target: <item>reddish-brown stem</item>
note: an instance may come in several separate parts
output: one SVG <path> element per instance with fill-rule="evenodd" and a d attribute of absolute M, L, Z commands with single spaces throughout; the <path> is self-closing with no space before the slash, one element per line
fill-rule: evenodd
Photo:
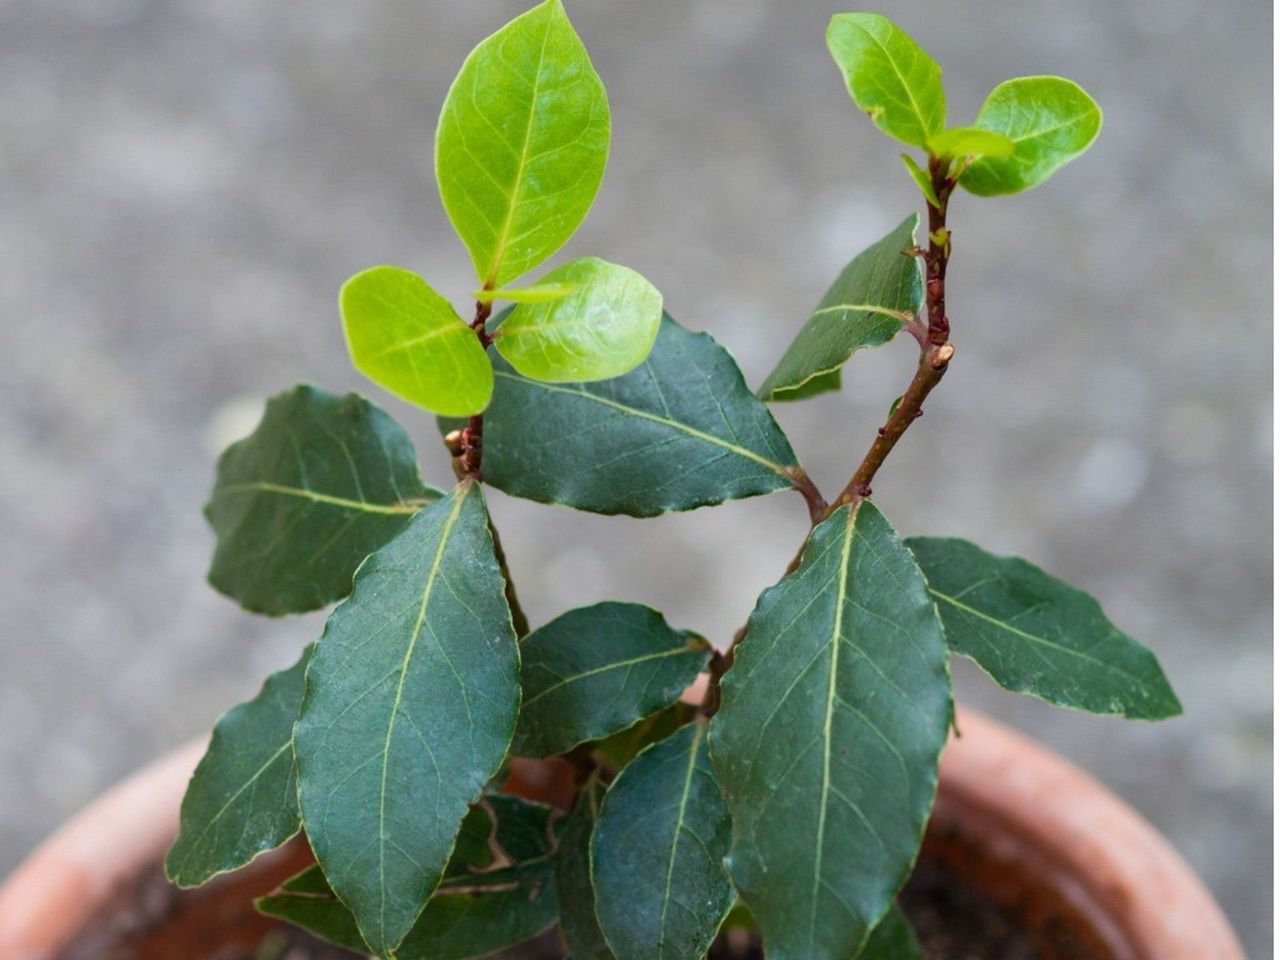
<path fill-rule="evenodd" d="M 814 482 L 802 468 L 796 467 L 790 473 L 794 487 L 804 498 L 810 514 L 811 525 L 815 525 L 823 519 L 829 508 L 828 503 L 823 495 Z"/>
<path fill-rule="evenodd" d="M 871 484 L 880 467 L 906 430 L 922 414 L 924 401 L 943 376 L 955 351 L 950 341 L 950 325 L 945 303 L 945 277 L 951 249 L 950 232 L 946 227 L 947 204 L 956 182 L 949 174 L 949 160 L 930 159 L 929 170 L 939 205 L 928 204 L 928 244 L 922 251 L 907 251 L 907 255 L 921 255 L 925 265 L 925 300 L 927 325 L 907 325 L 921 346 L 919 361 L 913 378 L 886 423 L 878 429 L 877 435 L 845 488 L 828 510 L 828 514 L 844 504 L 854 504 L 871 495 Z"/>
<path fill-rule="evenodd" d="M 481 475 L 483 436 L 483 414 L 475 414 L 469 418 L 468 424 L 461 432 L 459 438 L 458 470 L 464 476 L 479 480 Z M 477 301 L 475 316 L 470 326 L 475 331 L 482 348 L 487 350 L 493 339 L 484 327 L 491 313 L 491 304 Z"/>
<path fill-rule="evenodd" d="M 938 205 L 928 204 L 928 246 L 905 249 L 903 255 L 922 258 L 925 265 L 925 321 L 913 317 L 905 327 L 920 345 L 919 361 L 911 381 L 885 424 L 878 429 L 876 437 L 840 496 L 828 506 L 803 472 L 796 479 L 796 488 L 805 496 L 815 526 L 843 504 L 854 504 L 871 495 L 871 483 L 880 467 L 906 430 L 923 412 L 924 401 L 942 378 L 955 351 L 950 341 L 950 326 L 945 304 L 945 278 L 951 250 L 950 233 L 946 225 L 947 203 L 956 183 L 947 160 L 930 159 L 929 170 Z M 734 634 L 727 651 L 714 654 L 710 667 L 710 678 L 702 708 L 704 714 L 713 715 L 720 706 L 720 679 L 732 664 L 735 647 L 745 637 L 747 629 L 745 625 Z M 803 544 L 783 576 L 794 572 L 803 557 Z M 808 485 L 809 489 L 802 485 L 801 476 Z"/>

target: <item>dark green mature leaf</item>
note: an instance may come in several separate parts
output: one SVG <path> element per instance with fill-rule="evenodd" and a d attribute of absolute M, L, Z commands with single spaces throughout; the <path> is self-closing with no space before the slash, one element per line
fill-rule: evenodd
<path fill-rule="evenodd" d="M 590 846 L 592 834 L 598 819 L 603 790 L 598 780 L 592 777 L 582 789 L 575 807 L 566 824 L 557 848 L 555 874 L 560 910 L 560 928 L 574 960 L 615 960 L 600 929 L 595 906 L 595 893 L 590 874 Z"/>
<path fill-rule="evenodd" d="M 1062 77 L 1018 77 L 1000 84 L 992 91 L 980 110 L 974 126 L 1004 135 L 1014 143 L 1013 155 L 1001 158 L 989 156 L 975 161 L 960 177 L 959 184 L 972 193 L 984 196 L 1016 193 L 1036 187 L 1067 163 L 1087 150 L 1101 130 L 1102 114 L 1096 102 L 1077 84 Z"/>
<path fill-rule="evenodd" d="M 888 913 L 875 927 L 871 933 L 865 946 L 857 956 L 857 960 L 922 960 L 923 953 L 906 916 L 902 909 L 895 904 Z"/>
<path fill-rule="evenodd" d="M 525 637 L 520 643 L 522 706 L 511 751 L 520 756 L 539 757 L 566 752 L 579 743 L 609 736 L 676 702 L 705 666 L 711 653 L 707 640 L 691 632 L 673 630 L 659 612 L 640 604 L 608 602 L 569 611 Z"/>
<path fill-rule="evenodd" d="M 378 265 L 353 276 L 341 287 L 340 302 L 344 331 L 352 363 L 358 371 L 402 400 L 442 415 L 465 416 L 483 411 L 492 393 L 493 380 L 490 362 L 474 331 L 462 321 L 448 301 L 439 295 L 417 274 L 395 267 Z"/>
<path fill-rule="evenodd" d="M 594 753 L 607 764 L 618 770 L 626 766 L 638 753 L 651 744 L 668 737 L 678 729 L 692 721 L 697 714 L 699 708 L 681 700 L 669 707 L 640 721 L 627 729 L 596 742 L 593 746 Z"/>
<path fill-rule="evenodd" d="M 591 863 L 598 921 L 617 960 L 702 960 L 736 898 L 722 861 L 729 849 L 730 829 L 729 816 L 707 752 L 705 720 L 696 721 L 641 752 L 612 784 L 602 806 L 592 841 Z"/>
<path fill-rule="evenodd" d="M 844 269 L 817 306 L 802 329 L 757 393 L 766 400 L 797 399 L 839 386 L 839 379 L 829 376 L 840 369 L 859 348 L 881 345 L 894 337 L 919 310 L 922 302 L 922 281 L 918 258 L 902 252 L 914 246 L 918 215 L 912 214 L 890 233 L 854 258 Z"/>
<path fill-rule="evenodd" d="M 536 267 L 559 248 L 581 224 L 599 188 L 609 151 L 610 117 L 605 90 L 559 0 L 546 0 L 484 40 L 468 57 L 447 96 L 437 127 L 435 153 L 437 178 L 446 212 L 471 255 L 478 277 L 485 286 L 500 286 Z"/>
<path fill-rule="evenodd" d="M 1031 694 L 1053 704 L 1100 714 L 1118 714 L 1133 719 L 1157 720 L 1181 714 L 1182 708 L 1153 653 L 1113 626 L 1094 599 L 1020 558 L 995 556 L 966 541 L 946 538 L 913 538 L 907 541 L 928 581 L 952 649 L 978 663 L 996 682 L 1010 690 Z"/>
<path fill-rule="evenodd" d="M 728 864 L 734 881 L 761 928 L 770 960 L 847 960 L 862 948 L 870 931 L 889 908 L 914 862 L 934 795 L 938 764 L 952 710 L 946 644 L 923 578 L 909 552 L 874 505 L 864 500 L 855 510 L 845 505 L 812 531 L 798 568 L 761 596 L 722 685 L 722 704 L 712 723 L 711 748 L 733 819 L 733 847 Z"/>
<path fill-rule="evenodd" d="M 540 278 L 540 287 L 572 287 L 567 295 L 542 302 L 525 302 L 508 312 L 494 331 L 494 347 L 522 375 L 545 382 L 559 383 L 608 379 L 626 374 L 645 360 L 657 335 L 662 317 L 662 297 L 658 290 L 636 271 L 595 258 L 579 258 Z"/>
<path fill-rule="evenodd" d="M 929 137 L 941 131 L 945 125 L 946 107 L 940 67 L 912 38 L 885 17 L 868 13 L 842 13 L 832 17 L 827 33 L 827 44 L 856 105 L 871 116 L 877 127 L 889 135 L 911 146 L 924 146 Z"/>
<path fill-rule="evenodd" d="M 690 333 L 665 314 L 653 351 L 641 366 L 623 377 L 595 383 L 555 385 L 530 381 L 498 361 L 495 395 L 485 421 L 484 480 L 513 495 L 599 513 L 647 517 L 790 488 L 800 469 L 789 443 L 764 405 L 747 389 L 734 359 L 708 335 Z"/>
<path fill-rule="evenodd" d="M 305 698 L 295 730 L 301 809 L 311 846 L 338 896 L 352 909 L 365 941 L 381 955 L 392 951 L 407 934 L 440 879 L 468 804 L 473 802 L 504 760 L 513 733 L 519 699 L 517 646 L 479 486 L 465 481 L 450 495 L 420 512 L 401 535 L 368 559 L 357 574 L 352 596 L 331 615 L 308 668 Z"/>
<path fill-rule="evenodd" d="M 555 923 L 558 907 L 549 848 L 546 808 L 524 803 L 515 798 L 496 796 L 488 799 L 497 816 L 497 828 L 492 841 L 507 860 L 496 862 L 487 844 L 482 856 L 459 858 L 455 853 L 445 877 L 416 924 L 396 952 L 397 960 L 460 960 L 487 955 L 535 936 Z M 335 943 L 363 953 L 373 952 L 360 934 L 351 912 L 337 899 L 319 867 L 313 867 L 286 882 L 278 892 L 257 901 L 259 912 L 287 920 Z M 493 821 L 478 807 L 469 813 L 464 825 L 474 823 L 474 829 L 490 830 Z"/>
<path fill-rule="evenodd" d="M 166 857 L 166 876 L 180 887 L 200 886 L 216 875 L 243 867 L 260 854 L 281 845 L 301 830 L 294 766 L 292 731 L 302 698 L 304 673 L 312 651 L 310 645 L 293 667 L 270 675 L 256 697 L 229 710 L 215 726 L 209 748 L 194 772 L 182 803 L 179 834 Z"/>
<path fill-rule="evenodd" d="M 312 611 L 350 592 L 354 570 L 366 556 L 397 535 L 425 502 L 437 499 L 441 493 L 422 485 L 410 437 L 384 411 L 357 395 L 336 396 L 309 385 L 300 385 L 269 400 L 262 421 L 250 436 L 230 446 L 219 459 L 215 485 L 205 513 L 218 539 L 208 579 L 212 585 L 251 611 L 276 615 Z"/>

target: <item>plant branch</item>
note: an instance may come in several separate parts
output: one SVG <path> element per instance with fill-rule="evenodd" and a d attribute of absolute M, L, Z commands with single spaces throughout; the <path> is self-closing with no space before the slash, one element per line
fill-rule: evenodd
<path fill-rule="evenodd" d="M 955 349 L 950 342 L 950 326 L 945 303 L 945 278 L 951 250 L 950 233 L 946 225 L 947 203 L 956 183 L 948 160 L 930 159 L 929 170 L 938 205 L 928 202 L 928 247 L 904 249 L 903 255 L 923 258 L 925 265 L 926 322 L 913 317 L 905 327 L 920 345 L 920 356 L 913 378 L 839 497 L 828 506 L 815 486 L 801 469 L 795 477 L 795 486 L 806 498 L 814 527 L 845 503 L 855 504 L 871 494 L 871 483 L 880 467 L 906 430 L 923 412 L 923 402 L 944 376 Z M 705 715 L 712 716 L 720 706 L 720 679 L 732 664 L 736 646 L 745 636 L 748 628 L 745 624 L 734 635 L 726 651 L 714 654 L 709 668 L 710 676 L 701 710 Z M 799 565 L 804 549 L 803 543 L 783 575 L 793 573 Z"/>
<path fill-rule="evenodd" d="M 470 416 L 467 426 L 461 431 L 459 439 L 458 467 L 462 475 L 478 480 L 481 479 L 482 449 L 483 441 L 483 413 Z M 477 301 L 475 316 L 470 326 L 474 330 L 481 345 L 486 351 L 491 344 L 492 338 L 484 327 L 491 313 L 491 304 Z"/>
<path fill-rule="evenodd" d="M 928 246 L 921 252 L 925 265 L 925 291 L 927 324 L 908 325 L 921 347 L 919 360 L 913 378 L 885 424 L 879 428 L 875 439 L 841 494 L 830 507 L 827 514 L 845 504 L 854 504 L 871 495 L 871 484 L 877 472 L 906 430 L 923 412 L 923 402 L 945 374 L 955 350 L 950 341 L 950 325 L 945 302 L 945 278 L 951 250 L 951 235 L 946 225 L 947 205 L 956 182 L 949 172 L 949 161 L 931 157 L 929 168 L 932 184 L 939 204 L 928 203 Z M 907 251 L 908 255 L 918 255 L 916 251 Z"/>
<path fill-rule="evenodd" d="M 803 468 L 797 467 L 790 472 L 794 487 L 804 498 L 809 511 L 812 526 L 816 526 L 825 516 L 829 508 L 828 503 L 823 495 L 814 482 Z"/>

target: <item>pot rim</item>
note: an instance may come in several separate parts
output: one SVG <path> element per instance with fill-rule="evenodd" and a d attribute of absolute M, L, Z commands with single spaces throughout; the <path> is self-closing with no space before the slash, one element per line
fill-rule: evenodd
<path fill-rule="evenodd" d="M 942 758 L 934 816 L 977 824 L 987 837 L 1014 850 L 1030 851 L 1059 892 L 1076 903 L 1126 960 L 1246 960 L 1244 951 L 1215 899 L 1169 841 L 1148 821 L 1098 781 L 1047 748 L 974 711 L 957 708 L 957 725 L 962 736 L 952 736 Z"/>
<path fill-rule="evenodd" d="M 1005 838 L 1037 848 L 1072 879 L 1086 899 L 1099 905 L 1139 960 L 1246 960 L 1242 949 L 1215 900 L 1171 845 L 1154 827 L 1101 784 L 1044 747 L 971 710 L 956 709 L 961 738 L 951 737 L 941 763 L 936 813 L 960 819 L 978 819 Z M 0 956 L 10 960 L 50 960 L 75 937 L 84 922 L 128 879 L 163 855 L 177 833 L 180 801 L 209 738 L 202 737 L 147 765 L 93 801 L 47 839 L 0 885 Z"/>

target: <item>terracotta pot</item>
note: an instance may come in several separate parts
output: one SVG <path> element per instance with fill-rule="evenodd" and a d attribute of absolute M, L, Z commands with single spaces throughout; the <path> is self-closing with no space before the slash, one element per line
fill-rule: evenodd
<path fill-rule="evenodd" d="M 1143 819 L 1095 781 L 1055 755 L 976 713 L 959 713 L 960 739 L 953 739 L 944 756 L 938 800 L 923 856 L 942 861 L 946 868 L 1033 925 L 1067 921 L 1088 927 L 1090 940 L 1119 960 L 1244 960 L 1244 954 L 1215 902 L 1170 845 Z M 36 850 L 0 888 L 0 958 L 7 960 L 51 960 L 73 939 L 89 917 L 100 914 L 115 893 L 159 859 L 176 833 L 179 803 L 190 773 L 205 747 L 202 740 L 147 767 L 94 802 Z M 561 779 L 529 767 L 523 771 L 524 783 Z"/>

